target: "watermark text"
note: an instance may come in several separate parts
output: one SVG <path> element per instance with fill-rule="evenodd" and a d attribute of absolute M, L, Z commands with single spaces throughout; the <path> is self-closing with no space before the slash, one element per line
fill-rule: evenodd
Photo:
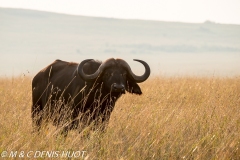
<path fill-rule="evenodd" d="M 0 152 L 0 159 L 1 157 L 4 158 L 38 158 L 80 158 L 84 159 L 87 155 L 87 151 L 4 151 Z"/>

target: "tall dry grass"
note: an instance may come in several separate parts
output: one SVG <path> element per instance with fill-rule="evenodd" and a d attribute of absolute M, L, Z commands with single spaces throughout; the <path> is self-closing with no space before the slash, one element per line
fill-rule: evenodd
<path fill-rule="evenodd" d="M 68 135 L 66 139 L 57 133 L 56 129 L 50 125 L 42 130 L 39 134 L 32 133 L 32 127 L 30 114 L 31 110 L 31 79 L 22 77 L 0 78 L 0 154 L 4 151 L 83 151 L 87 151 L 84 159 L 107 159 L 111 160 L 116 159 L 145 159 L 228 159 L 240 159 L 240 78 L 216 78 L 182 77 L 174 78 L 158 77 L 150 79 L 141 85 L 143 95 L 139 96 L 127 94 L 122 96 L 116 105 L 111 117 L 109 125 L 105 133 L 89 131 L 87 135 L 84 133 L 79 134 L 75 131 L 71 131 Z"/>

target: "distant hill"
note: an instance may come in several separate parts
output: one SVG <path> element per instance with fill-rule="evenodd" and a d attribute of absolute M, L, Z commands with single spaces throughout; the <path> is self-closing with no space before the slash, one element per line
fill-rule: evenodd
<path fill-rule="evenodd" d="M 0 49 L 1 53 L 10 53 L 8 54 L 32 52 L 53 53 L 55 52 L 87 54 L 92 53 L 126 52 L 135 54 L 164 52 L 168 53 L 177 52 L 240 52 L 240 25 L 230 25 L 210 23 L 208 22 L 201 24 L 178 23 L 172 22 L 147 21 L 141 20 L 129 20 L 102 18 L 75 16 L 38 11 L 17 9 L 0 8 Z M 29 47 L 27 50 L 23 49 L 25 45 Z"/>
<path fill-rule="evenodd" d="M 72 55 L 86 58 L 95 57 L 103 60 L 108 57 L 141 57 L 141 55 L 147 56 L 146 59 L 151 57 L 156 59 L 156 55 L 163 54 L 173 54 L 177 53 L 194 54 L 211 53 L 218 54 L 232 53 L 236 54 L 240 53 L 240 25 L 234 25 L 218 24 L 209 22 L 198 24 L 154 21 L 138 20 L 130 20 L 90 17 L 69 15 L 38 11 L 19 9 L 0 8 L 0 55 L 6 59 L 0 62 L 8 63 L 12 61 L 10 55 L 15 56 L 19 56 L 17 63 L 20 65 L 31 63 L 37 69 L 35 62 L 37 61 L 39 65 L 45 65 L 54 59 L 61 58 L 61 54 L 69 57 Z M 4 72 L 8 65 L 0 66 L 0 71 Z M 48 55 L 47 59 L 41 55 Z M 31 58 L 27 57 L 32 54 Z M 69 58 L 70 60 L 75 58 Z"/>

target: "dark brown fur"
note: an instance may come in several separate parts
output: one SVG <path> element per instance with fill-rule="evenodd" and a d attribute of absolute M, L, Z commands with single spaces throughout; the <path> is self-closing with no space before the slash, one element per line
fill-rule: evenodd
<path fill-rule="evenodd" d="M 42 70 L 33 78 L 32 85 L 32 118 L 35 129 L 39 130 L 43 120 L 52 121 L 54 125 L 63 127 L 66 132 L 69 130 L 78 128 L 80 123 L 84 125 L 88 125 L 93 122 L 97 123 L 108 122 L 111 113 L 117 100 L 124 92 L 111 92 L 111 87 L 113 83 L 120 83 L 124 85 L 127 92 L 138 94 L 142 94 L 141 90 L 137 83 L 127 76 L 121 76 L 126 72 L 124 68 L 115 64 L 109 68 L 106 68 L 102 74 L 98 78 L 95 82 L 85 82 L 79 75 L 77 69 L 78 65 L 77 63 L 61 61 L 62 60 L 57 60 Z M 86 74 L 94 74 L 102 62 L 91 60 L 84 65 L 83 70 Z M 109 76 L 112 72 L 114 76 Z"/>

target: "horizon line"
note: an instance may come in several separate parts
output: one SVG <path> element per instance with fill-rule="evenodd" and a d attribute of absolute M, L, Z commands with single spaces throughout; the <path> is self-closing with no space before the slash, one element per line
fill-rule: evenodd
<path fill-rule="evenodd" d="M 226 23 L 218 22 L 210 20 L 206 20 L 202 22 L 198 22 L 182 21 L 161 20 L 157 19 L 150 19 L 132 18 L 114 17 L 100 16 L 86 15 L 74 14 L 61 12 L 45 10 L 38 9 L 34 9 L 17 7 L 4 7 L 0 6 L 0 9 L 7 9 L 26 10 L 30 11 L 43 12 L 55 14 L 71 16 L 77 16 L 93 18 L 102 18 L 118 20 L 128 20 L 145 21 L 160 22 L 173 23 L 177 23 L 194 24 L 212 24 L 229 25 L 238 25 L 239 27 L 240 23 Z"/>

